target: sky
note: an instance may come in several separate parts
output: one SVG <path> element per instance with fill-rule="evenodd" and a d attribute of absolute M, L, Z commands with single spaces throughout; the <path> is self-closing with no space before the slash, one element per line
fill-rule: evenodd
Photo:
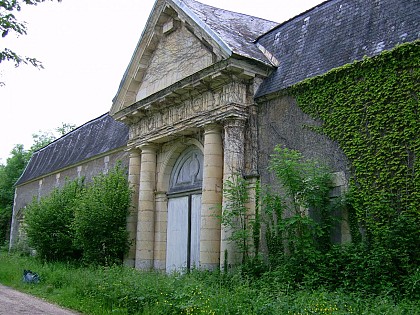
<path fill-rule="evenodd" d="M 27 35 L 17 37 L 11 33 L 0 41 L 0 50 L 6 47 L 24 56 L 33 57 L 43 62 L 44 69 L 37 69 L 28 65 L 23 65 L 17 68 L 11 63 L 4 62 L 0 64 L 0 82 L 4 82 L 5 86 L 0 87 L 0 164 L 5 164 L 15 144 L 23 144 L 25 149 L 29 149 L 33 142 L 32 135 L 53 131 L 64 123 L 79 126 L 109 111 L 121 80 L 130 60 L 154 4 L 155 0 L 62 0 L 62 2 L 45 2 L 35 7 L 24 5 L 16 18 L 27 23 Z M 200 2 L 217 7 L 263 18 L 281 23 L 323 2 L 323 0 L 200 0 Z"/>

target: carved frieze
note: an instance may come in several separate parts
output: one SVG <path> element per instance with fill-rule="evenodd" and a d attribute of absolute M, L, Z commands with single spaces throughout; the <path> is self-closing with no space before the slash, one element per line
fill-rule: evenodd
<path fill-rule="evenodd" d="M 137 146 L 145 142 L 156 141 L 160 139 L 165 139 L 170 136 L 190 129 L 199 128 L 210 122 L 221 121 L 230 117 L 236 117 L 245 118 L 248 116 L 247 89 L 245 84 L 238 82 L 232 82 L 215 91 L 209 90 L 192 98 L 185 100 L 178 104 L 174 102 L 158 109 L 153 109 L 146 111 L 142 117 L 130 124 L 130 144 Z"/>

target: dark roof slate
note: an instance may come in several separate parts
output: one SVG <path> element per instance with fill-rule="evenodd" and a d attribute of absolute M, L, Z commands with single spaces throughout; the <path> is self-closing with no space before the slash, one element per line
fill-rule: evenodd
<path fill-rule="evenodd" d="M 265 63 L 271 65 L 267 58 L 258 48 L 254 41 L 260 36 L 279 25 L 279 23 L 259 18 L 214 7 L 192 0 L 181 0 L 196 16 L 218 35 L 218 36 L 230 49 L 235 54 L 245 57 L 257 60 Z"/>
<path fill-rule="evenodd" d="M 106 152 L 125 146 L 128 140 L 128 127 L 122 123 L 115 121 L 108 113 L 86 123 L 56 140 L 33 154 L 26 168 L 16 184 L 20 185 L 43 175 L 51 173 L 78 163 Z"/>
<path fill-rule="evenodd" d="M 266 34 L 262 35 L 257 41 L 275 56 L 279 62 L 279 66 L 261 85 L 256 94 L 256 98 L 287 88 L 307 78 L 322 74 L 332 69 L 361 59 L 365 56 L 372 57 L 401 43 L 414 41 L 419 38 L 420 26 L 420 1 L 413 0 L 329 0 L 283 23 Z"/>

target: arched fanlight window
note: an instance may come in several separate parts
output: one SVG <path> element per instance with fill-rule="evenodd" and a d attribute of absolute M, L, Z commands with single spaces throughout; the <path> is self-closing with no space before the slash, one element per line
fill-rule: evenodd
<path fill-rule="evenodd" d="M 200 189 L 202 185 L 203 175 L 203 154 L 196 146 L 192 146 L 187 148 L 178 159 L 173 169 L 171 176 L 169 193 L 174 193 L 186 191 L 190 191 Z"/>

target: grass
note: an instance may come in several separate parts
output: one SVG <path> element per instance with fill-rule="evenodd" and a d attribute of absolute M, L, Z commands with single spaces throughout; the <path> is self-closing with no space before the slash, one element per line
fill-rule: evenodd
<path fill-rule="evenodd" d="M 238 273 L 226 274 L 218 272 L 195 271 L 184 275 L 176 274 L 170 275 L 154 272 L 144 272 L 119 266 L 96 268 L 84 268 L 62 263 L 43 263 L 32 257 L 23 257 L 0 252 L 0 283 L 42 298 L 65 307 L 76 310 L 84 314 L 232 314 L 373 314 L 408 314 L 412 315 L 420 314 L 420 301 L 400 301 L 397 305 L 390 297 L 369 297 L 341 292 L 328 292 L 321 289 L 314 291 L 291 291 L 268 274 L 261 278 L 253 281 L 244 278 Z M 38 284 L 27 284 L 22 282 L 23 269 L 29 269 L 39 274 L 42 281 Z"/>

